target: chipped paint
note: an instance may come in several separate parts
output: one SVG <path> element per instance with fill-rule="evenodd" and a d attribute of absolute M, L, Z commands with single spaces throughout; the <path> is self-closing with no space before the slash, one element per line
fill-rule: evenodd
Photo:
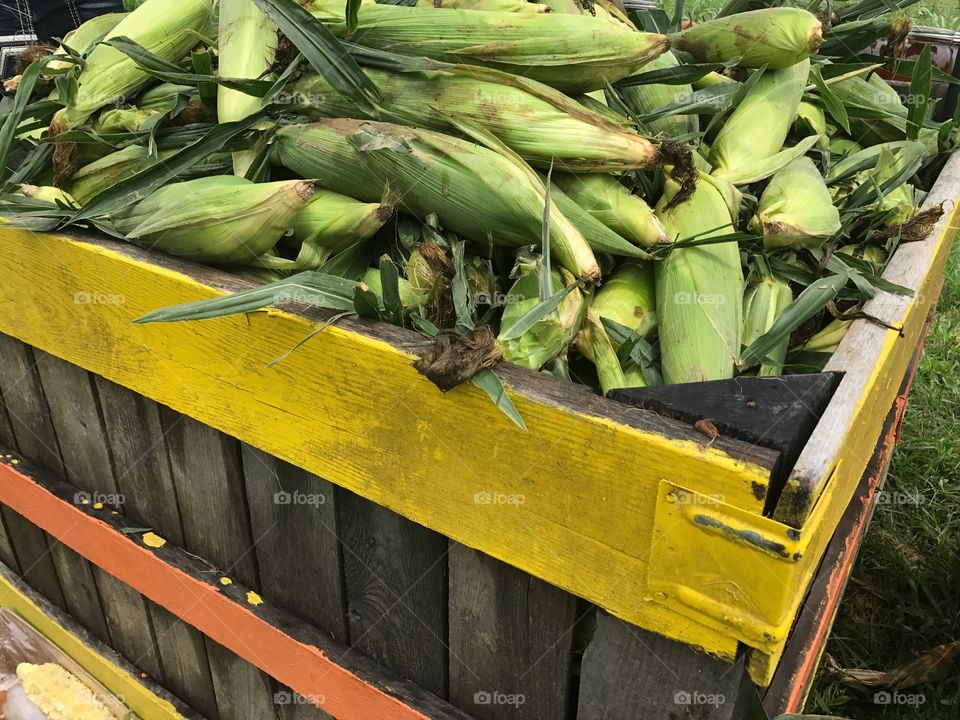
<path fill-rule="evenodd" d="M 737 529 L 729 526 L 717 519 L 705 514 L 696 514 L 693 519 L 695 523 L 703 527 L 707 527 L 721 530 L 725 536 L 732 540 L 746 543 L 786 559 L 791 557 L 784 544 L 768 538 L 753 530 Z"/>
<path fill-rule="evenodd" d="M 257 606 L 263 604 L 263 600 L 261 596 L 255 592 L 249 590 L 246 595 L 247 602 L 251 605 Z"/>
<path fill-rule="evenodd" d="M 221 577 L 219 581 L 221 585 L 226 586 L 230 586 L 233 582 L 231 578 L 224 576 L 225 577 Z"/>
<path fill-rule="evenodd" d="M 142 537 L 144 544 L 152 548 L 158 548 L 162 547 L 166 544 L 166 540 L 153 532 L 147 532 Z"/>

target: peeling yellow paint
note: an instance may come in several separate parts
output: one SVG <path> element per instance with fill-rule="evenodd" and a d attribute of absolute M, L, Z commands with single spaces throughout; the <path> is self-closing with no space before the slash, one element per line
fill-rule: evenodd
<path fill-rule="evenodd" d="M 142 537 L 144 544 L 149 547 L 156 548 L 162 547 L 166 544 L 166 540 L 153 532 L 147 532 Z"/>

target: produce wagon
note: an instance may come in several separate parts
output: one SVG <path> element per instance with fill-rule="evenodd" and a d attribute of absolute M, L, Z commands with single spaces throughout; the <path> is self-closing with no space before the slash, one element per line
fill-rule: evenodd
<path fill-rule="evenodd" d="M 954 153 L 925 201 L 948 210 L 924 241 L 901 244 L 884 277 L 914 290 L 913 298 L 880 293 L 865 309 L 891 327 L 856 320 L 823 374 L 774 381 L 782 390 L 697 389 L 699 406 L 713 408 L 718 437 L 705 436 L 683 393 L 621 391 L 616 401 L 511 365 L 501 370 L 528 430 L 517 429 L 478 389 L 465 385 L 444 395 L 412 367 L 423 346 L 415 333 L 381 323 L 343 319 L 270 368 L 278 348 L 291 347 L 331 315 L 287 300 L 267 311 L 194 323 L 137 325 L 132 321 L 153 309 L 249 287 L 238 277 L 101 237 L 1 230 L 0 251 L 8 272 L 0 289 L 0 332 L 2 558 L 6 598 L 38 594 L 25 617 L 45 628 L 66 614 L 200 714 L 212 718 L 743 718 L 760 699 L 771 714 L 801 708 L 880 486 L 959 218 L 960 155 Z M 61 646 L 105 681 L 121 672 L 81 643 L 65 639 Z M 154 702 L 142 717 L 178 717 Z"/>

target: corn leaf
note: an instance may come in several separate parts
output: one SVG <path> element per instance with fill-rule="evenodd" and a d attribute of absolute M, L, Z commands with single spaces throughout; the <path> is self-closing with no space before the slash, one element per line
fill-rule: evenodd
<path fill-rule="evenodd" d="M 388 321 L 398 325 L 402 325 L 404 312 L 399 289 L 399 270 L 387 254 L 381 257 L 379 265 L 382 289 L 383 303 L 387 316 Z"/>
<path fill-rule="evenodd" d="M 686 96 L 670 102 L 650 112 L 639 116 L 640 122 L 648 122 L 676 115 L 697 114 L 716 114 L 732 107 L 734 98 L 740 89 L 740 83 L 731 82 L 717 85 L 696 91 Z"/>
<path fill-rule="evenodd" d="M 0 132 L 0 180 L 6 180 L 11 169 L 8 165 L 8 157 L 15 143 L 19 125 L 23 119 L 35 87 L 45 67 L 54 57 L 49 56 L 34 61 L 26 68 L 21 77 L 18 90 L 13 99 L 11 108 L 5 117 Z"/>
<path fill-rule="evenodd" d="M 489 368 L 483 368 L 472 377 L 471 384 L 485 392 L 499 409 L 519 427 L 523 430 L 527 429 L 524 420 L 515 407 L 498 375 Z"/>
<path fill-rule="evenodd" d="M 815 282 L 803 290 L 798 297 L 781 312 L 768 331 L 759 337 L 744 350 L 738 363 L 739 370 L 748 369 L 764 361 L 769 353 L 784 341 L 804 323 L 821 311 L 843 288 L 849 280 L 849 276 L 845 271 Z"/>
<path fill-rule="evenodd" d="M 362 0 L 346 0 L 345 9 L 345 15 L 347 31 L 351 34 L 357 29 L 358 23 L 358 16 L 360 7 Z"/>
<path fill-rule="evenodd" d="M 849 134 L 850 130 L 849 116 L 843 102 L 840 99 L 830 88 L 825 82 L 819 65 L 812 65 L 810 71 L 810 77 L 817 89 L 826 110 L 835 121 Z"/>
<path fill-rule="evenodd" d="M 545 204 L 542 218 L 541 257 L 538 267 L 538 280 L 539 300 L 542 301 L 554 294 L 551 271 L 550 223 L 551 209 L 552 204 L 551 193 L 553 163 L 551 159 L 545 186 Z"/>
<path fill-rule="evenodd" d="M 686 85 L 697 81 L 712 72 L 717 72 L 736 65 L 738 58 L 724 63 L 699 64 L 681 65 L 646 72 L 624 78 L 615 83 L 614 87 L 625 87 L 649 84 L 679 85 Z"/>
<path fill-rule="evenodd" d="M 254 0 L 258 7 L 267 14 L 320 75 L 335 89 L 351 99 L 359 110 L 366 113 L 374 113 L 375 103 L 380 100 L 380 93 L 376 86 L 363 72 L 355 59 L 332 33 L 295 0 Z"/>
<path fill-rule="evenodd" d="M 907 140 L 917 140 L 927 115 L 932 84 L 932 69 L 931 50 L 929 45 L 924 45 L 913 72 L 907 105 L 908 109 Z"/>
<path fill-rule="evenodd" d="M 452 291 L 455 313 L 457 320 L 457 329 L 468 332 L 476 329 L 476 306 L 472 300 L 464 263 L 465 242 L 460 239 L 452 243 L 453 262 L 455 273 L 452 283 Z"/>
<path fill-rule="evenodd" d="M 342 311 L 353 311 L 354 288 L 358 287 L 358 283 L 315 271 L 305 271 L 276 282 L 213 299 L 199 301 L 158 309 L 136 319 L 135 323 L 172 322 L 217 318 L 250 312 L 261 309 L 282 300 L 293 300 L 309 306 Z"/>
<path fill-rule="evenodd" d="M 70 221 L 74 223 L 109 214 L 140 200 L 211 154 L 221 151 L 228 142 L 240 134 L 247 131 L 262 120 L 262 113 L 257 113 L 240 121 L 215 126 L 199 140 L 181 150 L 164 162 L 153 165 L 106 189 L 89 200 L 80 211 L 71 217 Z"/>
<path fill-rule="evenodd" d="M 539 303 L 524 314 L 513 324 L 508 328 L 500 332 L 499 340 L 504 341 L 518 339 L 542 319 L 556 310 L 564 298 L 581 284 L 578 281 L 563 288 Z"/>

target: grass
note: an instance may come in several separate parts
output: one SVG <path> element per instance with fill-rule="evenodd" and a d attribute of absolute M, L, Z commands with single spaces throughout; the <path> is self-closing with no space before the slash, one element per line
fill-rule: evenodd
<path fill-rule="evenodd" d="M 864 544 L 826 651 L 842 666 L 888 670 L 909 661 L 932 647 L 960 639 L 960 482 L 960 441 L 956 433 L 960 411 L 960 254 L 954 253 L 949 263 L 939 311 L 927 341 L 902 428 L 902 443 L 895 453 L 886 486 L 887 497 L 895 502 L 879 506 Z M 859 691 L 839 685 L 822 670 L 807 705 L 807 712 L 833 714 L 857 720 L 954 720 L 960 716 L 960 676 L 933 682 L 902 692 L 922 697 L 923 704 L 876 704 L 873 691 Z"/>

